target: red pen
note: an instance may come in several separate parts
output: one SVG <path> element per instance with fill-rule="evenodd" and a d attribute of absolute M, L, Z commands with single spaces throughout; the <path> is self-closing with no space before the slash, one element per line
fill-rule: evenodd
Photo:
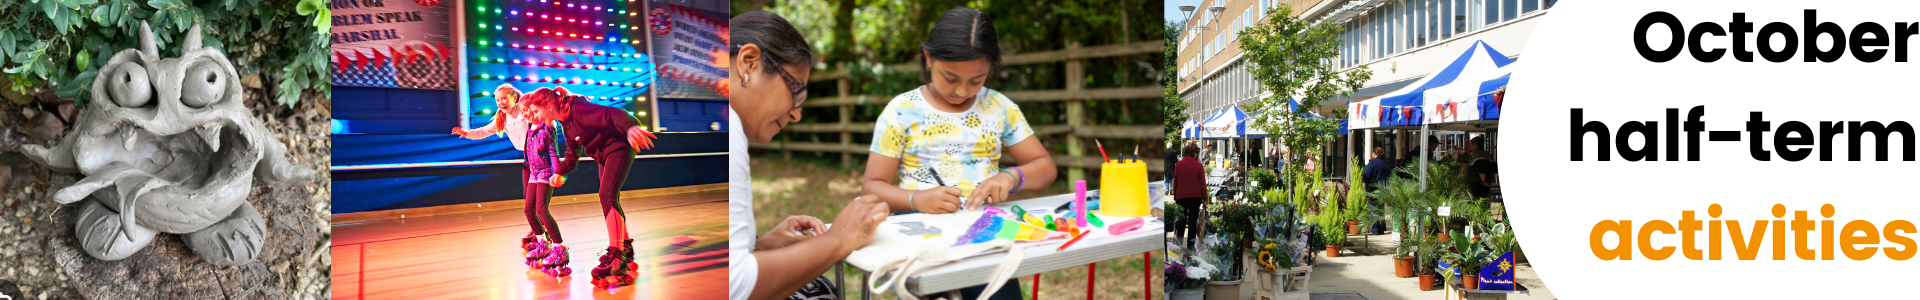
<path fill-rule="evenodd" d="M 1103 157 L 1103 163 L 1111 161 L 1108 158 L 1106 153 L 1105 153 L 1103 145 L 1096 139 L 1095 141 L 1097 147 L 1101 153 Z"/>
<path fill-rule="evenodd" d="M 1090 230 L 1086 230 L 1071 239 L 1060 247 L 1055 250 L 1060 251 L 1065 249 L 1069 246 L 1073 244 L 1091 232 Z"/>

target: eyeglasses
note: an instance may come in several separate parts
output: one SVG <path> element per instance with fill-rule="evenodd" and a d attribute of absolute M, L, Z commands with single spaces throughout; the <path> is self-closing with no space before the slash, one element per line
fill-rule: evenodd
<path fill-rule="evenodd" d="M 783 67 L 773 67 L 777 74 L 783 79 L 793 95 L 794 108 L 799 108 L 807 97 L 807 87 L 804 83 L 797 80 L 788 72 Z"/>

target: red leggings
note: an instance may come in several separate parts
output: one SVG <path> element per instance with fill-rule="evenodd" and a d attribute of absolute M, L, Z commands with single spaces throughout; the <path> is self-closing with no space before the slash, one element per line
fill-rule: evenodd
<path fill-rule="evenodd" d="M 557 226 L 548 209 L 551 198 L 552 187 L 548 184 L 540 183 L 530 183 L 530 172 L 523 167 L 523 186 L 524 196 L 526 200 L 524 212 L 528 220 L 534 234 L 547 236 L 552 243 L 562 243 L 561 233 Z"/>

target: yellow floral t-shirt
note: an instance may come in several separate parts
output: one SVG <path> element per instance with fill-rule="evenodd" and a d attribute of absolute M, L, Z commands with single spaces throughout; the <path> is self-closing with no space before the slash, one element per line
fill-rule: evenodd
<path fill-rule="evenodd" d="M 1034 133 L 1016 104 L 997 91 L 982 88 L 973 106 L 964 112 L 956 113 L 943 112 L 929 106 L 919 87 L 894 98 L 884 109 L 876 123 L 871 152 L 901 160 L 898 171 L 901 180 L 900 187 L 909 190 L 922 190 L 935 187 L 942 183 L 960 188 L 964 197 L 970 195 L 976 184 L 992 176 L 1000 170 L 998 163 L 1004 148 L 1031 137 Z"/>

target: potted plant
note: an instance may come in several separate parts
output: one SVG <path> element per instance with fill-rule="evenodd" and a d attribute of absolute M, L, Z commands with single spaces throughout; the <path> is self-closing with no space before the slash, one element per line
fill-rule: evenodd
<path fill-rule="evenodd" d="M 1261 282 L 1271 283 L 1260 287 L 1263 294 L 1274 298 L 1283 293 L 1304 293 L 1312 256 L 1308 246 L 1310 225 L 1297 209 L 1287 202 L 1279 202 L 1252 220 L 1256 243 L 1251 257 Z"/>
<path fill-rule="evenodd" d="M 1416 257 L 1416 271 L 1420 272 L 1418 286 L 1423 291 L 1429 291 L 1434 289 L 1438 259 L 1447 251 L 1443 250 L 1445 244 L 1436 240 L 1424 239 L 1415 239 L 1421 241 L 1418 245 Z"/>
<path fill-rule="evenodd" d="M 1443 257 L 1448 263 L 1448 267 L 1442 275 L 1447 277 L 1447 281 L 1451 283 L 1455 280 L 1464 279 L 1464 287 L 1469 290 L 1478 289 L 1477 275 L 1482 267 L 1489 261 L 1493 259 L 1484 244 L 1467 238 L 1459 238 L 1449 244 L 1455 251 L 1443 253 Z"/>
<path fill-rule="evenodd" d="M 1250 223 L 1253 217 L 1262 213 L 1266 209 L 1258 205 L 1242 202 L 1227 202 L 1209 206 L 1210 222 L 1221 238 L 1231 241 L 1238 241 L 1241 247 L 1251 247 L 1253 236 L 1251 232 L 1252 223 Z M 1271 196 L 1276 194 L 1278 190 L 1269 190 L 1262 195 Z"/>
<path fill-rule="evenodd" d="M 1389 226 L 1400 238 L 1394 249 L 1396 265 L 1396 276 L 1400 278 L 1412 278 L 1415 273 L 1415 251 L 1418 247 L 1420 235 L 1409 234 L 1415 215 L 1417 203 L 1417 198 L 1420 193 L 1418 182 L 1414 180 L 1399 176 L 1393 176 L 1367 195 L 1379 201 L 1381 205 L 1380 212 L 1388 222 Z"/>
<path fill-rule="evenodd" d="M 1323 209 L 1322 213 L 1313 217 L 1317 218 L 1316 223 L 1320 227 L 1317 232 L 1322 243 L 1326 245 L 1326 257 L 1339 257 L 1340 249 L 1347 237 L 1347 232 L 1341 228 L 1345 222 L 1339 210 L 1330 207 Z"/>
<path fill-rule="evenodd" d="M 1233 261 L 1238 260 L 1241 256 L 1241 247 L 1234 243 L 1211 237 L 1205 240 L 1205 253 L 1201 256 L 1208 265 L 1223 267 L 1213 272 L 1205 288 L 1205 299 L 1210 300 L 1234 300 L 1238 298 L 1244 277 L 1242 269 L 1227 267 L 1233 265 Z"/>
<path fill-rule="evenodd" d="M 1402 239 L 1394 248 L 1394 254 L 1392 258 L 1395 266 L 1395 276 L 1398 278 L 1413 278 L 1416 268 L 1415 255 L 1416 251 L 1419 247 L 1421 236 L 1415 235 L 1405 235 Z"/>
<path fill-rule="evenodd" d="M 1308 253 L 1306 237 L 1307 222 L 1300 218 L 1293 206 L 1286 203 L 1277 203 L 1267 212 L 1252 219 L 1256 250 L 1255 260 L 1259 265 L 1259 270 L 1271 273 L 1284 269 L 1291 269 L 1297 266 Z"/>
<path fill-rule="evenodd" d="M 1249 182 L 1254 184 L 1255 188 L 1262 189 L 1277 189 L 1280 185 L 1279 175 L 1272 170 L 1261 168 L 1256 168 L 1248 171 L 1248 178 Z"/>
<path fill-rule="evenodd" d="M 1363 177 L 1358 158 L 1349 158 L 1347 182 L 1347 188 L 1344 193 L 1347 213 L 1346 219 L 1350 235 L 1364 235 L 1364 225 L 1373 223 L 1376 212 L 1370 204 L 1366 191 L 1367 185 Z"/>
<path fill-rule="evenodd" d="M 1206 285 L 1210 277 L 1215 270 L 1213 266 L 1203 261 L 1196 260 L 1190 255 L 1184 253 L 1169 243 L 1168 258 L 1164 265 L 1164 274 L 1166 289 L 1169 293 L 1168 299 L 1181 300 L 1202 300 L 1204 295 L 1202 287 Z"/>

